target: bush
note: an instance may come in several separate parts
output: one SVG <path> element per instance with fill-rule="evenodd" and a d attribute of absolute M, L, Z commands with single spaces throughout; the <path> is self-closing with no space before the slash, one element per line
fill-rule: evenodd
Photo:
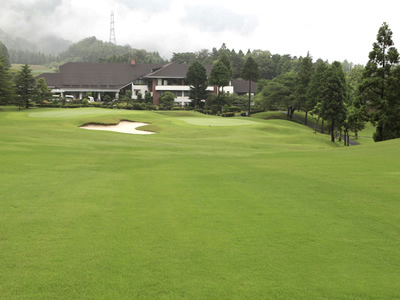
<path fill-rule="evenodd" d="M 172 107 L 172 110 L 181 110 L 183 109 L 179 106 L 176 106 Z"/>
<path fill-rule="evenodd" d="M 228 112 L 221 115 L 224 117 L 234 117 L 235 115 L 235 113 L 233 112 Z"/>
<path fill-rule="evenodd" d="M 141 103 L 133 103 L 133 107 L 131 107 L 135 110 L 143 110 L 142 107 Z"/>
<path fill-rule="evenodd" d="M 99 107 L 97 108 L 102 107 L 102 104 L 101 103 L 93 102 L 94 103 L 90 103 L 87 105 L 94 107 Z"/>
<path fill-rule="evenodd" d="M 211 107 L 211 111 L 213 115 L 217 114 L 218 110 L 218 106 L 216 105 L 212 105 Z"/>
<path fill-rule="evenodd" d="M 82 105 L 86 107 L 88 106 L 88 101 L 85 97 L 82 101 Z"/>
<path fill-rule="evenodd" d="M 231 106 L 230 108 L 229 106 L 229 111 L 232 112 L 240 112 L 241 110 L 241 108 L 237 106 Z"/>
<path fill-rule="evenodd" d="M 64 108 L 77 108 L 81 107 L 81 105 L 75 104 L 66 104 L 61 106 Z"/>

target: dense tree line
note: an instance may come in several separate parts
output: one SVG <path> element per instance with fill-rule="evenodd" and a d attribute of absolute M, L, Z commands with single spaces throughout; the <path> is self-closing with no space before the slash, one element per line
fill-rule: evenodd
<path fill-rule="evenodd" d="M 246 55 L 240 49 L 237 53 L 235 49 L 229 50 L 224 43 L 218 51 L 215 47 L 210 51 L 206 49 L 193 53 L 189 52 L 181 53 L 173 53 L 171 61 L 173 62 L 190 64 L 197 61 L 203 64 L 212 64 L 218 60 L 223 52 L 229 58 L 232 70 L 232 78 L 237 79 L 242 78 L 242 71 L 246 61 L 249 56 L 252 56 L 258 67 L 260 79 L 270 80 L 282 74 L 295 70 L 299 59 L 295 56 L 287 55 L 273 54 L 269 51 L 259 50 L 247 51 Z"/>
<path fill-rule="evenodd" d="M 34 52 L 26 50 L 18 50 L 10 49 L 9 53 L 10 61 L 14 64 L 21 64 L 40 65 L 44 65 L 59 61 L 59 60 L 58 56 L 47 54 L 40 52 Z"/>
<path fill-rule="evenodd" d="M 343 131 L 345 135 L 345 143 L 348 143 L 348 134 L 350 130 L 356 133 L 363 129 L 367 121 L 371 121 L 376 127 L 376 132 L 373 137 L 376 142 L 400 137 L 400 77 L 399 54 L 392 41 L 392 32 L 385 22 L 380 28 L 372 50 L 369 55 L 369 61 L 365 67 L 352 65 L 346 61 L 342 63 L 336 61 L 330 64 L 319 59 L 314 64 L 310 55 L 299 59 L 296 63 L 274 78 L 259 81 L 259 93 L 257 97 L 257 104 L 265 110 L 287 110 L 287 118 L 292 118 L 295 110 L 301 110 L 306 112 L 305 124 L 307 120 L 307 111 L 316 117 L 317 122 L 315 129 L 322 118 L 322 131 L 324 131 L 324 121 L 328 123 L 332 141 L 335 141 L 334 130 Z M 287 61 L 286 67 L 293 63 L 293 61 Z"/>

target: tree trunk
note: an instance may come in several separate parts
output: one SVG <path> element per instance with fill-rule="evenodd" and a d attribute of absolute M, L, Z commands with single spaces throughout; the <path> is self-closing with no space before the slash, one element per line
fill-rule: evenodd
<path fill-rule="evenodd" d="M 335 142 L 334 127 L 334 120 L 332 120 L 331 129 L 330 128 L 331 134 L 331 141 L 334 142 Z"/>
<path fill-rule="evenodd" d="M 306 111 L 305 114 L 305 124 L 307 127 L 308 118 L 307 120 L 308 111 Z"/>
<path fill-rule="evenodd" d="M 358 139 L 358 131 L 359 130 L 355 129 L 355 138 Z"/>
<path fill-rule="evenodd" d="M 287 116 L 287 120 L 289 120 L 290 116 L 290 107 L 288 107 Z"/>
<path fill-rule="evenodd" d="M 290 119 L 293 119 L 293 115 L 296 108 L 295 107 L 291 107 L 290 114 Z"/>
<path fill-rule="evenodd" d="M 219 87 L 217 87 L 218 90 L 217 91 L 218 95 L 217 93 L 217 107 L 219 113 L 220 111 L 220 94 Z"/>
<path fill-rule="evenodd" d="M 249 80 L 249 93 L 248 108 L 248 117 L 250 117 L 250 113 L 251 109 L 250 107 L 251 101 L 251 80 Z"/>
<path fill-rule="evenodd" d="M 317 130 L 317 129 L 320 117 L 318 115 L 318 117 L 314 130 L 316 134 Z"/>
<path fill-rule="evenodd" d="M 324 133 L 324 119 L 322 119 L 322 128 L 321 132 Z"/>

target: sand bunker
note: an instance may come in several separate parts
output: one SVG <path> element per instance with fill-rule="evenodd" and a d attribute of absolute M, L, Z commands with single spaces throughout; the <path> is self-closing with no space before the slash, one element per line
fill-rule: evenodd
<path fill-rule="evenodd" d="M 147 125 L 150 125 L 146 123 L 133 122 L 127 121 L 121 121 L 119 124 L 115 125 L 90 124 L 82 126 L 80 128 L 92 130 L 96 130 L 111 131 L 123 133 L 134 134 L 155 134 L 155 132 L 146 131 L 138 130 L 136 128 Z"/>

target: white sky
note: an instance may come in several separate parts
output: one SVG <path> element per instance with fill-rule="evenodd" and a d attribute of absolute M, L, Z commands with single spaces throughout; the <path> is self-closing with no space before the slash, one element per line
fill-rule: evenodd
<path fill-rule="evenodd" d="M 20 34 L 22 38 L 51 34 L 76 42 L 86 37 L 94 36 L 104 41 L 109 41 L 111 10 L 115 13 L 115 32 L 117 44 L 124 45 L 128 44 L 135 48 L 157 51 L 165 58 L 171 58 L 173 52 L 194 52 L 204 49 L 220 48 L 223 42 L 230 49 L 241 50 L 246 53 L 248 49 L 268 50 L 273 54 L 290 54 L 294 56 L 305 56 L 308 50 L 315 60 L 321 58 L 330 62 L 347 60 L 354 63 L 365 64 L 379 28 L 386 21 L 394 34 L 393 38 L 396 46 L 400 49 L 400 0 L 338 0 L 334 1 L 298 0 L 241 0 L 92 0 L 14 0 L 1 4 L 0 17 L 0 28 L 10 34 Z"/>

